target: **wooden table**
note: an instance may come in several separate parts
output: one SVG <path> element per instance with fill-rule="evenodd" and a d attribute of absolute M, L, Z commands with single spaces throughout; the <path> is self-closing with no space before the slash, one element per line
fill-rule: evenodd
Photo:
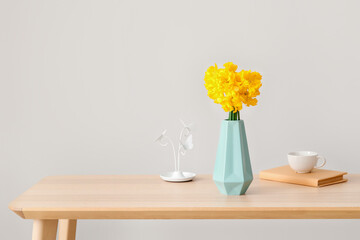
<path fill-rule="evenodd" d="M 210 175 L 200 175 L 194 181 L 186 183 L 170 183 L 162 181 L 158 176 L 144 176 L 130 175 L 128 176 L 54 176 L 45 178 L 10 203 L 9 208 L 22 218 L 34 220 L 33 233 L 33 240 L 55 240 L 59 221 L 59 240 L 71 240 L 75 239 L 77 219 L 349 219 L 360 218 L 360 175 L 348 175 L 349 182 L 320 188 L 314 188 L 255 179 L 246 194 L 242 196 L 226 196 L 219 193 Z"/>

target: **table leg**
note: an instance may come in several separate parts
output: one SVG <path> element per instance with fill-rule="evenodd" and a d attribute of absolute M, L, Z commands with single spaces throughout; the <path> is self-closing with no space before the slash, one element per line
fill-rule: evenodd
<path fill-rule="evenodd" d="M 56 240 L 56 236 L 57 230 L 58 220 L 35 220 L 34 219 L 32 240 Z"/>
<path fill-rule="evenodd" d="M 77 220 L 67 219 L 60 219 L 59 222 L 59 236 L 58 240 L 75 240 L 76 234 L 76 230 Z"/>

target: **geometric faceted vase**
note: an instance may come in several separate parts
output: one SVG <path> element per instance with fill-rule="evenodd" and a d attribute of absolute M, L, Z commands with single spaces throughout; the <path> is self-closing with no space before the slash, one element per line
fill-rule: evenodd
<path fill-rule="evenodd" d="M 245 194 L 253 179 L 249 153 L 244 123 L 243 120 L 223 120 L 221 127 L 221 131 L 216 158 L 213 179 L 217 187 L 222 194 L 231 195 L 240 195 Z"/>

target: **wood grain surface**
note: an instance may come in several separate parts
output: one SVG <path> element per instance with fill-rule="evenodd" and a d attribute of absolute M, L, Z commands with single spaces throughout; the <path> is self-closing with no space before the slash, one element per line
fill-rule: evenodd
<path fill-rule="evenodd" d="M 85 176 L 53 176 L 45 178 L 10 203 L 9 208 L 23 218 L 30 219 L 268 219 L 349 218 L 360 218 L 360 175 L 354 174 L 348 174 L 348 183 L 342 183 L 321 188 L 317 188 L 260 180 L 256 176 L 246 195 L 239 196 L 226 196 L 219 193 L 210 175 L 201 175 L 196 177 L 194 181 L 185 183 L 171 183 L 162 181 L 158 176 L 147 175 Z"/>

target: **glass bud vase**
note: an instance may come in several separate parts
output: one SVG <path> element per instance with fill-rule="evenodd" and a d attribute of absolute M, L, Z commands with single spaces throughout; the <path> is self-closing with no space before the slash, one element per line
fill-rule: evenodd
<path fill-rule="evenodd" d="M 245 130 L 244 121 L 242 120 L 223 120 L 221 126 L 221 130 L 216 159 L 213 177 L 214 182 L 221 193 L 227 195 L 244 195 L 253 180 L 253 177 Z"/>

